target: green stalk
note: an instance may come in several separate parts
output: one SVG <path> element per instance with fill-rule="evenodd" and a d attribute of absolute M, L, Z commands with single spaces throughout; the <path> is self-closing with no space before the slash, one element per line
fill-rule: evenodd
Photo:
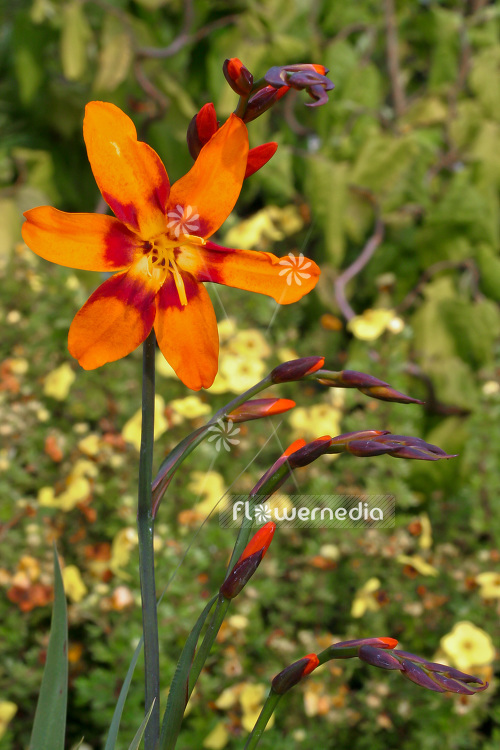
<path fill-rule="evenodd" d="M 282 695 L 274 692 L 271 687 L 270 692 L 263 707 L 255 725 L 245 745 L 244 750 L 254 750 L 257 746 L 264 731 Z"/>
<path fill-rule="evenodd" d="M 155 390 L 155 335 L 153 329 L 143 344 L 142 420 L 139 471 L 138 506 L 137 520 L 138 530 L 140 577 L 143 623 L 145 675 L 145 703 L 146 709 L 153 706 L 150 718 L 145 731 L 145 750 L 154 750 L 159 737 L 160 719 L 159 680 L 159 652 L 154 563 L 154 521 L 152 511 L 152 496 L 151 489 L 153 458 Z"/>
<path fill-rule="evenodd" d="M 191 695 L 208 656 L 219 631 L 230 604 L 231 600 L 225 598 L 220 594 L 215 609 L 208 627 L 202 642 L 195 655 L 189 675 L 188 690 L 188 700 Z"/>

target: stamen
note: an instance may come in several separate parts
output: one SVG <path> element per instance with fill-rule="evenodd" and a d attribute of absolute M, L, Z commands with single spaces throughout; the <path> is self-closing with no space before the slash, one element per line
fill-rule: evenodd
<path fill-rule="evenodd" d="M 172 258 L 170 261 L 170 268 L 172 271 L 174 277 L 174 281 L 178 292 L 180 301 L 183 306 L 187 306 L 187 298 L 184 283 L 181 275 L 174 260 Z"/>

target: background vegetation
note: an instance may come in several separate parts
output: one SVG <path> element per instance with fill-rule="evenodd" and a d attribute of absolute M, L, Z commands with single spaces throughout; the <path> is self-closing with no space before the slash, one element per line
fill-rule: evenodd
<path fill-rule="evenodd" d="M 395 635 L 406 650 L 447 661 L 492 680 L 490 690 L 472 698 L 430 694 L 396 676 L 348 662 L 319 671 L 291 694 L 261 748 L 326 748 L 381 749 L 498 748 L 500 727 L 493 658 L 500 612 L 498 469 L 500 463 L 499 300 L 500 74 L 499 3 L 480 0 L 315 0 L 209 1 L 143 0 L 19 0 L 4 7 L 0 38 L 0 225 L 1 324 L 0 363 L 0 540 L 0 729 L 2 749 L 26 748 L 47 646 L 51 594 L 51 541 L 55 539 L 65 564 L 65 581 L 70 603 L 70 698 L 67 748 L 84 737 L 86 750 L 102 747 L 115 700 L 141 629 L 134 528 L 137 422 L 131 421 L 139 406 L 140 352 L 96 372 L 83 372 L 69 357 L 65 341 L 72 316 L 100 281 L 96 275 L 55 267 L 35 257 L 20 241 L 21 211 L 46 202 L 72 212 L 103 208 L 86 157 L 81 131 L 84 103 L 95 98 L 115 102 L 134 118 L 142 136 L 161 154 L 173 181 L 191 166 L 184 138 L 189 120 L 204 103 L 212 100 L 222 121 L 236 104 L 220 70 L 224 58 L 237 56 L 259 77 L 272 65 L 309 61 L 326 63 L 336 87 L 329 104 L 316 111 L 304 107 L 305 95 L 290 94 L 269 114 L 249 126 L 253 146 L 274 138 L 280 147 L 272 162 L 249 180 L 220 240 L 232 246 L 307 254 L 324 269 L 317 291 L 296 305 L 278 309 L 271 299 L 223 288 L 211 291 L 222 328 L 221 376 L 214 391 L 192 397 L 162 366 L 159 380 L 157 460 L 189 430 L 282 359 L 325 353 L 328 367 L 364 370 L 427 402 L 425 408 L 375 402 L 359 394 L 298 385 L 276 388 L 276 394 L 295 398 L 298 407 L 286 417 L 244 425 L 229 453 L 207 442 L 183 467 L 159 513 L 158 586 L 170 585 L 160 609 L 162 681 L 167 687 L 181 646 L 206 597 L 218 588 L 234 538 L 214 517 L 201 523 L 226 488 L 238 494 L 250 488 L 290 439 L 372 427 L 421 436 L 460 457 L 440 464 L 346 457 L 301 471 L 285 492 L 395 494 L 397 512 L 394 530 L 280 532 L 253 582 L 238 598 L 193 700 L 179 747 L 240 748 L 271 677 L 289 662 L 338 638 Z M 127 746 L 141 720 L 142 678 L 139 667 L 123 723 L 122 748 Z"/>

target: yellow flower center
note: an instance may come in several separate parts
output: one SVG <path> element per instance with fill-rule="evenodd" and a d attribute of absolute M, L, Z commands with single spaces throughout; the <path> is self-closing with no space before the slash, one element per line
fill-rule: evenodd
<path fill-rule="evenodd" d="M 187 305 L 187 297 L 183 279 L 179 267 L 176 256 L 178 256 L 183 246 L 202 246 L 206 244 L 205 240 L 199 237 L 192 235 L 182 235 L 178 238 L 172 239 L 166 234 L 162 234 L 148 241 L 145 246 L 145 250 L 148 266 L 147 271 L 148 275 L 156 280 L 161 288 L 168 274 L 171 273 L 178 293 L 180 302 L 183 306 Z"/>

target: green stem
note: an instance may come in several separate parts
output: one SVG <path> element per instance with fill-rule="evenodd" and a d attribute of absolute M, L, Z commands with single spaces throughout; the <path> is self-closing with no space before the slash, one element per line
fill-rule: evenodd
<path fill-rule="evenodd" d="M 254 750 L 257 746 L 270 718 L 275 710 L 282 695 L 275 693 L 271 688 L 270 692 L 263 707 L 255 725 L 245 745 L 244 750 Z"/>
<path fill-rule="evenodd" d="M 138 529 L 140 576 L 143 622 L 145 677 L 145 701 L 146 711 L 155 703 L 145 732 L 145 750 L 154 750 L 159 737 L 160 717 L 159 684 L 159 652 L 154 563 L 154 521 L 152 511 L 152 499 L 151 488 L 153 457 L 155 393 L 155 334 L 153 330 L 143 344 L 142 422 L 139 470 L 138 505 L 137 521 Z"/>
<path fill-rule="evenodd" d="M 170 453 L 161 464 L 153 483 L 153 518 L 155 518 L 162 498 L 172 475 L 182 463 L 209 434 L 206 429 L 201 428 L 182 440 Z M 272 385 L 271 376 L 269 375 L 242 394 L 236 397 L 216 412 L 210 420 L 206 423 L 205 428 L 216 423 L 227 416 L 233 410 Z M 172 462 L 172 457 L 178 451 L 178 459 Z M 178 450 L 184 446 L 184 450 Z"/>
<path fill-rule="evenodd" d="M 216 607 L 202 642 L 196 653 L 189 675 L 188 692 L 188 699 L 194 688 L 208 656 L 219 631 L 230 604 L 230 600 L 225 599 L 221 594 L 217 601 Z"/>

